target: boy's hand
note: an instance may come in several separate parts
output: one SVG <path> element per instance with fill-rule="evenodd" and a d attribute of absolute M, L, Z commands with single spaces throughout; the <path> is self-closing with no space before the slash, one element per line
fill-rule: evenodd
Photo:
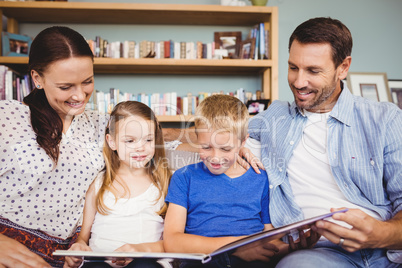
<path fill-rule="evenodd" d="M 232 254 L 233 255 L 238 257 L 248 262 L 253 261 L 259 261 L 268 262 L 275 257 L 275 255 L 279 253 L 279 249 L 275 244 L 271 243 L 264 242 L 264 239 L 263 239 L 246 246 L 241 247 Z"/>
<path fill-rule="evenodd" d="M 64 268 L 74 268 L 79 267 L 83 260 L 82 258 L 76 257 L 66 257 L 65 259 Z M 72 244 L 72 245 L 69 249 L 69 250 L 84 251 L 92 251 L 90 247 L 86 244 L 83 242 L 79 242 Z"/>
<path fill-rule="evenodd" d="M 313 247 L 318 241 L 321 236 L 316 232 L 310 229 L 309 231 L 305 232 L 302 230 L 299 231 L 299 239 L 293 242 L 293 238 L 290 234 L 288 237 L 289 241 L 289 252 L 295 251 L 301 249 L 308 249 Z"/>

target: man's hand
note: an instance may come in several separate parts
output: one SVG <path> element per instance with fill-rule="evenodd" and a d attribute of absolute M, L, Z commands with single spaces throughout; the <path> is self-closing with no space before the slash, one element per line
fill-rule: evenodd
<path fill-rule="evenodd" d="M 251 164 L 251 166 L 255 171 L 256 173 L 260 174 L 260 170 L 258 169 L 262 169 L 265 170 L 264 166 L 258 158 L 254 156 L 248 148 L 242 147 L 239 152 L 239 156 L 237 159 L 238 164 L 239 164 L 246 169 L 249 169 Z"/>
<path fill-rule="evenodd" d="M 63 268 L 74 268 L 79 267 L 83 260 L 81 258 L 75 257 L 67 257 L 66 256 L 65 261 Z M 86 243 L 82 242 L 76 242 L 78 243 L 74 243 L 69 249 L 69 250 L 84 251 L 92 251 L 91 249 Z"/>
<path fill-rule="evenodd" d="M 29 268 L 48 267 L 52 267 L 48 263 L 39 256 L 31 251 L 26 247 L 22 244 L 6 236 L 0 234 L 0 268 L 7 267 L 13 268 L 16 267 L 25 267 Z"/>
<path fill-rule="evenodd" d="M 358 209 L 349 209 L 347 212 L 334 214 L 332 218 L 336 220 L 344 221 L 353 227 L 350 229 L 328 221 L 319 221 L 312 228 L 332 242 L 341 246 L 346 250 L 350 252 L 354 252 L 361 249 L 368 248 L 399 248 L 402 242 L 400 229 L 402 226 L 402 212 L 398 213 L 394 218 L 386 222 L 379 221 L 370 216 Z M 341 210 L 339 209 L 331 209 L 331 211 Z"/>

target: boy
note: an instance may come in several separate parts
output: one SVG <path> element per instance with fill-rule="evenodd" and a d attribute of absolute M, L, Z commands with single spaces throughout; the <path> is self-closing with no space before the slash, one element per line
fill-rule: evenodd
<path fill-rule="evenodd" d="M 196 111 L 195 126 L 200 155 L 202 162 L 184 167 L 176 171 L 172 178 L 166 200 L 169 204 L 165 221 L 164 240 L 165 249 L 169 252 L 209 253 L 229 243 L 251 234 L 272 228 L 270 221 L 268 207 L 268 181 L 266 172 L 261 169 L 261 174 L 257 174 L 253 169 L 246 170 L 236 162 L 239 150 L 243 147 L 248 136 L 247 132 L 249 116 L 246 106 L 237 98 L 227 95 L 213 95 L 202 101 Z M 286 253 L 289 246 L 279 241 L 266 244 L 263 254 L 254 248 L 241 254 L 225 255 L 202 267 L 267 267 L 266 263 L 255 261 L 247 264 L 247 260 L 256 259 L 254 254 L 265 255 L 263 261 L 269 261 L 274 255 Z M 202 265 L 188 262 L 184 267 L 196 267 Z"/>

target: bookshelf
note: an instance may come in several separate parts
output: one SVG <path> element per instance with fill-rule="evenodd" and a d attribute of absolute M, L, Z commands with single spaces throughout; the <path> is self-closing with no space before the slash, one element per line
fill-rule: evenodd
<path fill-rule="evenodd" d="M 68 23 L 91 24 L 140 24 L 199 25 L 208 25 L 251 26 L 263 22 L 270 33 L 270 50 L 271 60 L 251 60 L 229 59 L 221 60 L 199 59 L 194 60 L 184 59 L 180 60 L 174 59 L 129 59 L 95 58 L 94 65 L 95 73 L 122 74 L 134 73 L 141 74 L 178 74 L 182 75 L 191 74 L 253 75 L 259 74 L 261 78 L 261 88 L 267 98 L 273 100 L 278 99 L 278 12 L 277 7 L 257 6 L 241 6 L 199 5 L 167 4 L 112 3 L 76 2 L 49 2 L 45 1 L 33 2 L 16 2 L 0 1 L 0 13 L 7 18 L 7 31 L 11 33 L 19 33 L 19 23 Z M 26 72 L 28 57 L 8 57 L 0 56 L 0 63 L 22 72 Z M 179 117 L 175 116 L 163 116 L 160 121 L 167 122 L 176 122 Z"/>

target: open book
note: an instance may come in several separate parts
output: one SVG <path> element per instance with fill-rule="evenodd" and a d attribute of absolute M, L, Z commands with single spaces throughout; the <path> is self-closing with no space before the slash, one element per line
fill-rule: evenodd
<path fill-rule="evenodd" d="M 207 263 L 213 258 L 223 253 L 232 253 L 245 247 L 249 248 L 251 247 L 260 245 L 260 241 L 267 242 L 277 239 L 279 239 L 284 236 L 300 230 L 305 230 L 310 228 L 316 221 L 325 219 L 330 217 L 336 213 L 346 212 L 348 210 L 346 209 L 329 213 L 307 219 L 281 227 L 253 234 L 224 246 L 209 254 L 193 253 L 168 253 L 146 252 L 101 252 L 81 251 L 57 250 L 52 254 L 55 256 L 66 256 L 81 257 L 85 260 L 115 260 L 119 258 L 129 259 L 140 258 L 151 258 L 160 260 L 165 259 L 199 260 L 203 263 Z"/>

